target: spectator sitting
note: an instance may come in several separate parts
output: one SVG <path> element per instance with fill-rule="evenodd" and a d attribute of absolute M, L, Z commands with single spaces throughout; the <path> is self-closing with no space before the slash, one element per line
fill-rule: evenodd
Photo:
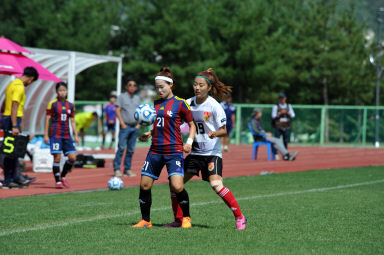
<path fill-rule="evenodd" d="M 288 152 L 283 143 L 279 138 L 272 137 L 272 134 L 268 132 L 265 132 L 261 126 L 260 121 L 260 120 L 262 116 L 262 110 L 259 108 L 255 108 L 253 111 L 252 117 L 250 121 L 253 130 L 256 135 L 254 135 L 254 140 L 257 141 L 266 141 L 270 142 L 273 148 L 278 151 L 283 155 L 283 159 L 286 160 L 295 160 L 296 156 L 297 156 L 298 152 L 291 154 Z"/>

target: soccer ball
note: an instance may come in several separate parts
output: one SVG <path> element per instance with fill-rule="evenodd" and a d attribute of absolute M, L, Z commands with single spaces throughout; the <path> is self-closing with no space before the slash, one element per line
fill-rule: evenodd
<path fill-rule="evenodd" d="M 139 123 L 138 124 L 145 126 L 147 126 L 151 125 L 154 121 L 156 117 L 156 110 L 151 105 L 147 104 L 142 104 L 137 107 L 135 112 L 134 115 L 135 120 Z"/>
<path fill-rule="evenodd" d="M 121 190 L 123 188 L 123 184 L 124 185 L 122 180 L 118 177 L 115 177 L 111 178 L 108 182 L 108 186 L 109 190 Z"/>

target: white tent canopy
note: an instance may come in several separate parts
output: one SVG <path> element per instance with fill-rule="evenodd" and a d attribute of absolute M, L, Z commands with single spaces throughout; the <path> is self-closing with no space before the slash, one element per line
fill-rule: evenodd
<path fill-rule="evenodd" d="M 118 63 L 116 89 L 118 95 L 121 91 L 122 61 L 122 57 L 105 56 L 78 52 L 57 50 L 51 50 L 27 47 L 27 49 L 34 53 L 27 56 L 39 63 L 53 73 L 59 78 L 68 83 L 68 99 L 70 102 L 74 102 L 75 96 L 75 79 L 76 75 L 88 68 L 100 64 L 110 62 L 114 62 Z M 56 95 L 54 83 L 51 81 L 39 80 L 30 85 L 26 90 L 26 100 L 24 108 L 24 128 L 33 134 L 43 134 L 44 130 L 45 110 L 49 101 L 53 100 Z M 5 98 L 5 89 L 7 85 L 15 77 L 11 76 L 0 75 L 0 105 L 2 105 Z"/>

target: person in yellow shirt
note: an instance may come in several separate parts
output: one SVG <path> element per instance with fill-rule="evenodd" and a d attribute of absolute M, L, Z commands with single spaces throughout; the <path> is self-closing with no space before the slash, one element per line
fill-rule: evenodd
<path fill-rule="evenodd" d="M 21 131 L 22 133 L 22 125 L 21 125 L 24 112 L 25 94 L 25 88 L 31 84 L 38 79 L 39 75 L 36 69 L 32 67 L 25 67 L 22 77 L 16 79 L 8 84 L 5 91 L 5 107 L 3 117 L 3 126 L 4 132 L 12 132 L 12 136 L 18 136 Z M 23 180 L 20 176 L 17 170 L 18 164 L 18 159 L 6 156 L 4 160 L 4 176 L 3 189 L 16 188 L 25 187 L 30 182 L 27 180 Z"/>
<path fill-rule="evenodd" d="M 75 121 L 77 129 L 77 130 L 80 134 L 81 138 L 81 145 L 84 146 L 84 138 L 86 129 L 92 124 L 94 120 L 96 120 L 98 116 L 97 112 L 83 112 L 81 113 L 77 113 L 75 116 Z"/>

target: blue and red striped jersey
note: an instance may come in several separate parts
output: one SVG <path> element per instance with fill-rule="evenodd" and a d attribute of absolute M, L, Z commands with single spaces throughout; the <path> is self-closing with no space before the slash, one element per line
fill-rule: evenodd
<path fill-rule="evenodd" d="M 116 120 L 116 107 L 118 107 L 114 104 L 108 103 L 105 107 L 104 111 L 106 122 L 106 123 L 110 123 L 108 122 L 111 121 L 115 122 Z"/>
<path fill-rule="evenodd" d="M 152 140 L 151 151 L 155 154 L 163 154 L 168 155 L 174 153 L 183 153 L 183 143 L 181 135 L 180 127 L 183 122 L 189 122 L 193 121 L 193 119 L 190 108 L 188 104 L 185 100 L 175 96 L 171 98 L 166 100 L 161 99 L 154 102 L 154 106 L 156 110 L 157 115 L 155 120 L 153 124 L 152 136 Z"/>
<path fill-rule="evenodd" d="M 49 135 L 51 137 L 68 139 L 70 136 L 70 126 L 69 119 L 74 118 L 75 114 L 74 105 L 66 100 L 62 102 L 56 99 L 50 102 L 47 107 L 46 114 L 51 116 L 51 125 Z"/>

